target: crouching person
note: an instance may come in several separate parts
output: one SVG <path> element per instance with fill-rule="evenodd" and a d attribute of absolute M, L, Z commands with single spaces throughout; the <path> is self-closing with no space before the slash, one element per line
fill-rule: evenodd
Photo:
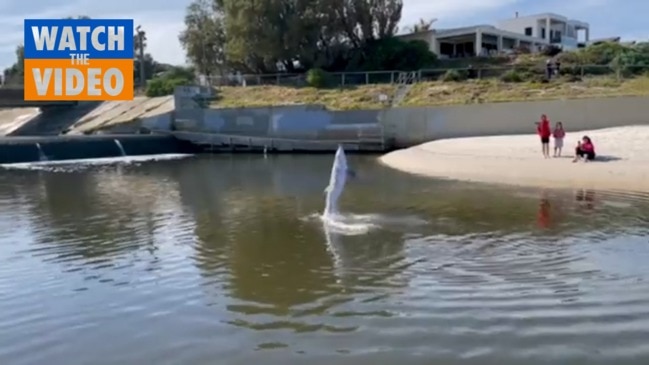
<path fill-rule="evenodd" d="M 581 141 L 579 141 L 575 150 L 575 157 L 573 161 L 574 162 L 581 160 L 586 161 L 590 161 L 594 160 L 596 156 L 594 144 L 593 144 L 591 139 L 587 136 L 584 136 Z"/>

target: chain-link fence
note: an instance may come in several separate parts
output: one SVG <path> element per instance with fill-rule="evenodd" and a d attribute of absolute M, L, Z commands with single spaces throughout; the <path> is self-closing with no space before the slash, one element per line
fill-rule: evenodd
<path fill-rule="evenodd" d="M 551 79 L 559 77 L 582 78 L 597 76 L 608 76 L 620 80 L 642 75 L 649 75 L 649 66 L 572 65 L 561 65 L 557 68 L 548 69 L 543 66 L 519 64 L 519 65 L 474 67 L 470 68 L 451 68 L 423 69 L 416 71 L 407 71 L 413 75 L 416 82 L 427 81 L 451 81 L 470 78 L 475 79 L 511 79 L 513 74 L 518 75 L 522 80 Z M 213 87 L 228 86 L 307 86 L 307 74 L 297 74 L 279 73 L 277 74 L 236 74 L 224 76 L 212 76 L 209 81 Z M 378 84 L 389 84 L 398 83 L 404 78 L 399 76 L 405 72 L 401 71 L 370 71 L 368 72 L 344 72 L 328 73 L 329 83 L 333 86 L 348 86 Z"/>

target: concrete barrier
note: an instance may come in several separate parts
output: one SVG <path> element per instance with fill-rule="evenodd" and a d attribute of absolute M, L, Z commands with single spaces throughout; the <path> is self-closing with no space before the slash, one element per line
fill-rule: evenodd
<path fill-rule="evenodd" d="M 500 103 L 442 107 L 398 108 L 382 111 L 381 120 L 387 134 L 395 139 L 397 146 L 404 147 L 436 139 L 481 136 L 526 134 L 535 132 L 534 122 L 539 120 L 541 114 L 547 114 L 552 122 L 562 121 L 567 131 L 574 131 L 631 125 L 649 124 L 649 97 L 617 97 L 615 98 L 602 98 L 544 101 Z"/>
<path fill-rule="evenodd" d="M 552 122 L 562 121 L 567 131 L 572 131 L 649 123 L 649 97 L 618 97 L 564 100 L 500 103 L 434 107 L 406 107 L 378 110 L 330 111 L 319 105 L 253 108 L 221 109 L 202 109 L 195 105 L 185 108 L 177 108 L 174 130 L 198 133 L 202 132 L 253 137 L 302 139 L 331 139 L 338 135 L 347 137 L 352 133 L 358 133 L 358 126 L 368 130 L 380 130 L 388 146 L 401 148 L 437 139 L 478 136 L 524 134 L 535 132 L 534 122 L 539 120 L 541 114 L 547 114 Z M 192 103 L 176 101 L 176 105 L 187 105 Z"/>
<path fill-rule="evenodd" d="M 63 136 L 41 137 L 12 137 L 0 138 L 0 164 L 32 162 L 46 160 L 53 161 L 79 159 L 119 157 L 123 153 L 115 141 L 118 139 L 127 156 L 179 153 L 190 153 L 195 151 L 192 145 L 182 142 L 171 136 L 163 135 L 95 135 L 91 136 Z"/>

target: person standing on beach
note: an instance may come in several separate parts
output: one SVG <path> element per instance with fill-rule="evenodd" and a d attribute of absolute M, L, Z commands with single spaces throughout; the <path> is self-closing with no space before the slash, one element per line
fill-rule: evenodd
<path fill-rule="evenodd" d="M 557 122 L 555 128 L 553 132 L 554 144 L 554 157 L 560 157 L 561 155 L 565 134 L 565 130 L 563 128 L 562 122 Z"/>
<path fill-rule="evenodd" d="M 549 158 L 549 143 L 552 133 L 550 125 L 550 122 L 544 113 L 541 117 L 541 121 L 537 123 L 537 132 L 541 139 L 543 156 L 546 158 Z"/>

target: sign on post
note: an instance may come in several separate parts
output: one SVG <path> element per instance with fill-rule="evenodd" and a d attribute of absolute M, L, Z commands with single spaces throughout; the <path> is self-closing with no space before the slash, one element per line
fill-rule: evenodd
<path fill-rule="evenodd" d="M 132 100 L 134 95 L 134 78 L 133 19 L 24 19 L 24 99 L 30 101 L 105 101 Z"/>

